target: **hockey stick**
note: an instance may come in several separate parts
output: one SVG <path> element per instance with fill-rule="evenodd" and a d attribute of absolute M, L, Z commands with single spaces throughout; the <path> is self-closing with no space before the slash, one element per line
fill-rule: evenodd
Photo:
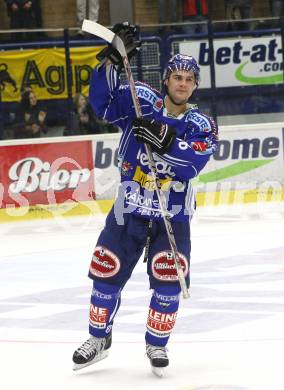
<path fill-rule="evenodd" d="M 178 279 L 182 290 L 183 298 L 189 298 L 189 293 L 187 288 L 184 274 L 181 263 L 179 258 L 178 251 L 172 227 L 169 214 L 166 208 L 166 198 L 161 188 L 161 185 L 151 148 L 147 143 L 145 147 L 152 175 L 154 179 L 155 187 L 159 203 L 162 216 L 164 221 L 167 234 L 176 267 Z M 142 117 L 142 112 L 136 91 L 133 77 L 127 55 L 123 41 L 115 33 L 103 26 L 95 22 L 85 19 L 82 26 L 82 30 L 96 36 L 101 38 L 113 46 L 121 55 L 133 102 L 137 118 Z"/>

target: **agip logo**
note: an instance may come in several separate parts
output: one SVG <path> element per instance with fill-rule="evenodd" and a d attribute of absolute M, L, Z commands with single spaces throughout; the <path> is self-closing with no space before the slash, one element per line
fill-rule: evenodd
<path fill-rule="evenodd" d="M 14 50 L 9 50 L 1 52 L 0 58 L 0 88 L 2 92 L 2 102 L 17 101 L 20 99 L 20 91 L 28 86 L 33 89 L 39 99 L 61 99 L 67 97 L 66 67 L 65 52 L 63 48 L 45 48 L 43 49 L 27 49 L 22 51 Z M 71 71 L 73 94 L 81 92 L 88 93 L 90 79 L 93 67 L 97 64 L 96 54 L 102 47 L 70 48 L 71 64 Z"/>
<path fill-rule="evenodd" d="M 1 91 L 5 91 L 5 90 L 8 84 L 9 85 L 13 88 L 13 92 L 17 92 L 18 88 L 17 87 L 16 82 L 11 75 L 8 68 L 7 64 L 3 63 L 1 63 L 0 66 L 0 87 Z"/>

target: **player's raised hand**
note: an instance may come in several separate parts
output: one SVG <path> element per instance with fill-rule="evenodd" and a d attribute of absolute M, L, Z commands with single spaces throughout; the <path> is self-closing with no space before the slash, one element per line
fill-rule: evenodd
<path fill-rule="evenodd" d="M 136 39 L 137 33 L 137 29 L 134 25 L 130 25 L 127 21 L 122 23 L 115 24 L 112 30 L 115 34 L 121 38 L 124 44 L 129 61 L 137 54 L 140 49 L 141 45 L 141 41 Z M 123 68 L 123 64 L 121 56 L 119 52 L 108 43 L 108 46 L 98 53 L 97 58 L 100 62 L 108 60 L 118 67 L 118 72 Z"/>

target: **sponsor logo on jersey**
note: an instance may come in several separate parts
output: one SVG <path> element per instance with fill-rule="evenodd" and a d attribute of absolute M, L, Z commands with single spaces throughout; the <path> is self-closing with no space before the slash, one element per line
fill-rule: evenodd
<path fill-rule="evenodd" d="M 162 313 L 151 308 L 150 308 L 148 316 L 147 325 L 147 330 L 153 335 L 157 337 L 166 337 L 170 336 L 170 334 L 175 324 L 176 319 L 177 315 L 177 312 L 171 313 Z"/>
<path fill-rule="evenodd" d="M 135 208 L 135 212 L 143 216 L 148 216 L 157 218 L 161 218 L 161 212 L 159 203 L 158 199 L 153 199 L 155 192 L 148 192 L 143 195 L 136 191 L 125 191 L 124 195 L 125 203 L 130 206 Z M 167 211 L 167 216 L 170 218 L 174 216 L 175 214 L 171 212 Z M 181 210 L 178 207 L 176 211 L 177 213 Z M 147 194 L 150 195 L 151 196 L 147 196 Z"/>
<path fill-rule="evenodd" d="M 136 191 L 134 192 L 130 191 L 126 191 L 124 195 L 125 199 L 126 200 L 128 204 L 138 207 L 154 208 L 157 209 L 159 208 L 159 202 L 157 199 L 153 199 L 154 194 L 150 194 L 153 195 L 150 197 L 144 196 L 140 194 Z"/>
<path fill-rule="evenodd" d="M 133 166 L 131 165 L 132 164 L 126 161 L 123 161 L 121 165 L 121 174 L 125 176 L 131 176 L 132 172 L 131 171 L 133 170 Z"/>
<path fill-rule="evenodd" d="M 159 98 L 149 87 L 141 86 L 137 86 L 136 89 L 138 98 L 141 98 L 145 100 L 153 105 Z"/>
<path fill-rule="evenodd" d="M 155 111 L 160 111 L 163 107 L 163 100 L 161 99 L 157 99 L 154 104 L 153 107 Z"/>
<path fill-rule="evenodd" d="M 165 252 L 160 252 L 155 255 L 152 262 L 152 272 L 154 277 L 159 280 L 164 281 L 170 281 L 174 282 L 178 280 L 177 272 L 172 252 L 163 251 Z M 185 256 L 178 252 L 180 262 L 185 276 L 187 276 L 188 272 L 188 262 Z"/>
<path fill-rule="evenodd" d="M 133 177 L 133 180 L 140 184 L 141 187 L 146 189 L 149 191 L 154 191 L 155 189 L 155 180 L 151 173 L 145 173 L 142 171 L 140 166 L 137 166 L 136 169 L 135 173 Z M 169 190 L 172 180 L 173 179 L 167 178 L 165 179 L 160 179 L 161 188 L 164 192 L 165 191 Z"/>
<path fill-rule="evenodd" d="M 172 169 L 171 165 L 163 161 L 159 160 L 154 156 L 156 168 L 158 173 L 170 177 L 175 177 L 176 175 L 174 171 Z M 140 148 L 136 157 L 142 166 L 147 166 L 149 169 L 149 160 L 147 154 L 142 152 Z"/>
<path fill-rule="evenodd" d="M 89 322 L 92 327 L 99 329 L 105 329 L 107 324 L 108 318 L 108 308 L 104 308 L 96 306 L 92 304 L 90 305 L 89 318 Z"/>
<path fill-rule="evenodd" d="M 201 131 L 208 132 L 211 130 L 211 126 L 209 126 L 209 122 L 207 118 L 203 115 L 199 113 L 192 111 L 194 112 L 191 112 L 187 115 L 186 120 L 192 122 L 198 126 Z"/>
<path fill-rule="evenodd" d="M 120 266 L 120 261 L 116 255 L 110 251 L 103 247 L 99 246 L 95 248 L 90 267 L 90 273 L 97 277 L 104 278 L 108 278 L 113 276 L 119 272 Z"/>

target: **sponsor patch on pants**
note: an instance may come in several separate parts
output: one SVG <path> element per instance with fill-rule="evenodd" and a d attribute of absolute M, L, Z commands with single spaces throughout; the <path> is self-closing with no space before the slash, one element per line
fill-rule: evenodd
<path fill-rule="evenodd" d="M 90 273 L 97 277 L 104 278 L 108 278 L 113 276 L 119 272 L 120 266 L 120 262 L 118 257 L 112 252 L 105 248 L 101 246 L 97 246 L 94 251 L 90 267 Z"/>
<path fill-rule="evenodd" d="M 90 324 L 90 325 L 95 328 L 100 329 L 105 329 L 107 324 L 108 318 L 108 308 L 104 308 L 96 306 L 95 307 L 92 303 L 90 306 L 89 318 Z"/>
<path fill-rule="evenodd" d="M 176 319 L 177 315 L 177 312 L 171 313 L 162 313 L 150 308 L 148 316 L 147 325 L 147 330 L 153 335 L 157 337 L 166 337 L 170 336 L 170 334 L 175 324 Z"/>
<path fill-rule="evenodd" d="M 164 281 L 176 282 L 178 279 L 176 268 L 173 255 L 171 252 L 164 251 L 158 253 L 153 257 L 152 264 L 152 272 L 154 277 L 159 280 Z M 178 253 L 181 265 L 184 272 L 184 276 L 186 277 L 188 273 L 188 263 L 186 257 L 180 253 Z"/>

